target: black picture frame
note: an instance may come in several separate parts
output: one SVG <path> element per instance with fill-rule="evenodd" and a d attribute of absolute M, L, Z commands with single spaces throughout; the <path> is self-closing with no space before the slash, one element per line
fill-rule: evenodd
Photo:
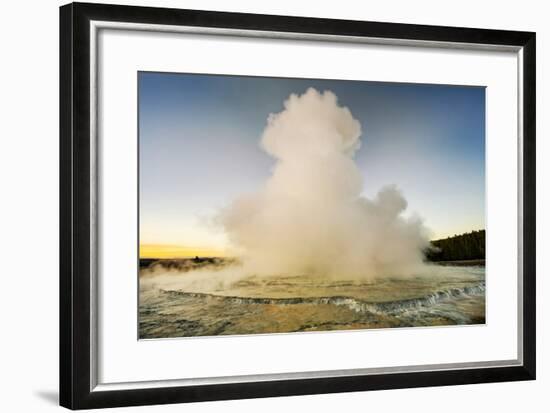
<path fill-rule="evenodd" d="M 60 7 L 60 330 L 60 405 L 72 409 L 78 409 L 298 395 L 509 381 L 535 380 L 536 362 L 535 285 L 536 257 L 535 119 L 536 85 L 535 81 L 536 37 L 532 32 L 509 31 L 310 18 L 96 4 L 73 3 Z M 93 391 L 91 384 L 91 325 L 90 240 L 92 220 L 90 209 L 92 183 L 90 177 L 90 24 L 92 20 L 269 31 L 441 42 L 513 46 L 521 49 L 523 65 L 521 71 L 523 78 L 522 127 L 523 139 L 522 166 L 523 187 L 521 236 L 523 249 L 522 286 L 523 364 L 519 366 L 409 372 L 220 384 L 105 391 Z"/>

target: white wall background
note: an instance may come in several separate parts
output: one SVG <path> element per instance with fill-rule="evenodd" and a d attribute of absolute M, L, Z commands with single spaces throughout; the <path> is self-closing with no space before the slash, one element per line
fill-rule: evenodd
<path fill-rule="evenodd" d="M 57 405 L 58 359 L 58 7 L 62 2 L 55 0 L 4 2 L 0 27 L 0 212 L 0 256 L 2 264 L 0 278 L 0 410 L 10 412 L 39 412 L 60 409 Z M 493 1 L 463 0 L 459 2 L 391 0 L 371 3 L 349 0 L 322 3 L 291 0 L 266 1 L 242 0 L 181 0 L 129 1 L 117 0 L 121 4 L 128 4 L 305 16 L 536 31 L 537 35 L 538 197 L 538 380 L 534 382 L 490 384 L 267 399 L 132 408 L 118 411 L 180 411 L 184 408 L 189 412 L 315 411 L 362 410 L 428 412 L 523 411 L 547 411 L 550 407 L 547 393 L 550 386 L 550 359 L 546 357 L 548 308 L 544 299 L 550 299 L 550 291 L 544 278 L 550 270 L 548 255 L 550 220 L 542 211 L 549 210 L 550 147 L 546 137 L 550 123 L 543 118 L 550 110 L 546 98 L 550 92 L 550 82 L 543 74 L 550 52 L 550 29 L 545 2 L 533 0 L 513 1 Z"/>

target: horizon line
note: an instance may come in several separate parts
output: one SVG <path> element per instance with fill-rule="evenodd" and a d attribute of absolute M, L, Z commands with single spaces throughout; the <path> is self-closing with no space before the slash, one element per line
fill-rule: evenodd
<path fill-rule="evenodd" d="M 139 245 L 139 259 L 188 259 L 199 258 L 231 258 L 236 256 L 234 255 L 229 255 L 226 250 L 219 249 L 211 247 L 206 247 L 202 246 L 198 247 L 189 247 L 184 245 L 172 244 L 145 243 Z M 485 227 L 480 229 L 476 229 L 444 237 L 440 237 L 435 239 L 431 239 L 430 242 L 434 242 L 452 238 L 480 231 L 486 231 Z"/>

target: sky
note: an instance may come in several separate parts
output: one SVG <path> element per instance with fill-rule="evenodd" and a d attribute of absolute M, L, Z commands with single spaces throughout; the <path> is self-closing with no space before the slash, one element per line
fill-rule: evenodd
<path fill-rule="evenodd" d="M 292 93 L 303 94 L 309 87 L 335 92 L 340 105 L 348 107 L 362 127 L 361 146 L 354 158 L 364 178 L 363 195 L 371 199 L 385 185 L 396 184 L 408 201 L 407 213 L 421 216 L 433 240 L 485 228 L 485 91 L 483 87 L 413 84 L 340 80 L 323 80 L 138 72 L 139 102 L 140 256 L 160 258 L 195 256 L 224 256 L 228 249 L 228 242 L 222 228 L 215 224 L 216 213 L 240 195 L 257 191 L 269 177 L 275 161 L 260 148 L 260 139 L 269 114 L 282 111 L 284 102 Z"/>

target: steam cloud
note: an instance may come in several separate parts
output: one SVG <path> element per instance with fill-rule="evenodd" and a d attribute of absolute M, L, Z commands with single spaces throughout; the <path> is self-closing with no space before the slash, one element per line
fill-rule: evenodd
<path fill-rule="evenodd" d="M 406 276 L 425 270 L 422 251 L 429 246 L 428 232 L 418 217 L 407 218 L 402 215 L 408 203 L 395 185 L 382 188 L 373 200 L 362 196 L 363 178 L 353 158 L 360 146 L 361 126 L 348 109 L 339 105 L 335 94 L 330 91 L 320 92 L 310 87 L 303 95 L 292 94 L 286 101 L 282 112 L 270 115 L 261 139 L 261 147 L 276 160 L 272 175 L 259 192 L 239 197 L 220 213 L 218 218 L 241 257 L 245 273 L 261 276 L 292 275 L 308 274 L 333 278 L 368 279 L 387 276 Z"/>

